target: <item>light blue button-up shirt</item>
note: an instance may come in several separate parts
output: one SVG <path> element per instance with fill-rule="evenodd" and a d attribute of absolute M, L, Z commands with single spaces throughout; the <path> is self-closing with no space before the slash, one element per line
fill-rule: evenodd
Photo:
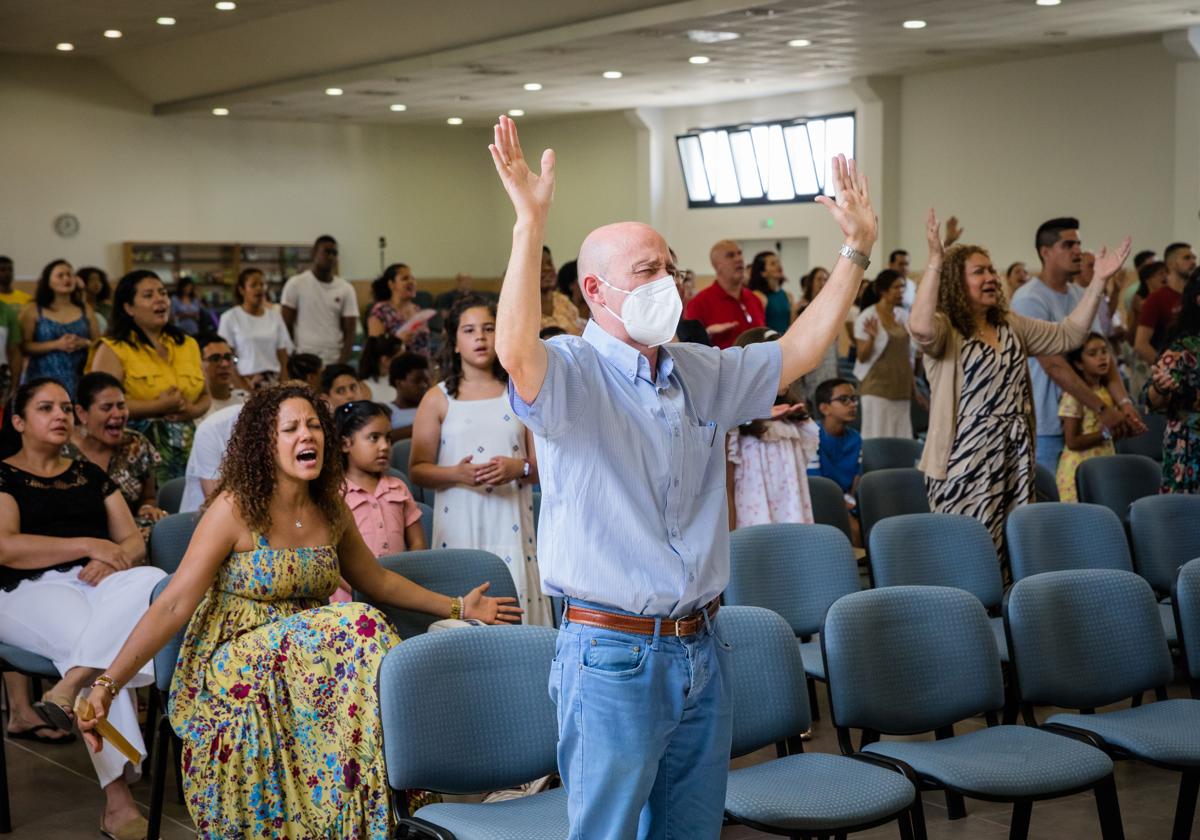
<path fill-rule="evenodd" d="M 725 486 L 725 432 L 770 413 L 779 385 L 782 352 L 775 341 L 721 351 L 690 343 L 659 347 L 657 374 L 652 382 L 647 358 L 590 321 L 582 337 L 558 336 L 545 343 L 549 365 L 541 390 L 532 404 L 524 403 L 510 383 L 510 398 L 515 412 L 535 434 L 542 498 L 538 535 L 538 557 L 544 591 L 645 615 L 681 617 L 721 594 L 729 579 L 729 540 Z"/>

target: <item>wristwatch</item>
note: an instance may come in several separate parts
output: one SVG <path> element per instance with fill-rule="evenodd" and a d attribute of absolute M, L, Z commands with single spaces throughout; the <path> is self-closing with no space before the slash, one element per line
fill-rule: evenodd
<path fill-rule="evenodd" d="M 531 470 L 531 464 L 529 460 L 524 461 L 522 477 L 527 478 L 529 477 Z"/>
<path fill-rule="evenodd" d="M 1111 431 L 1106 427 L 1102 427 L 1101 432 L 1102 438 L 1106 441 L 1111 441 L 1113 436 Z"/>
<path fill-rule="evenodd" d="M 870 260 L 868 256 L 844 243 L 839 250 L 839 254 L 860 267 L 865 271 L 870 267 Z"/>

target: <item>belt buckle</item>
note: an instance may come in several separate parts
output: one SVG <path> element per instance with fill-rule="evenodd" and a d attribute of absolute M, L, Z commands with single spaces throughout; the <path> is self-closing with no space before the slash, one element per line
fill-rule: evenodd
<path fill-rule="evenodd" d="M 674 621 L 675 632 L 675 636 L 677 639 L 681 639 L 682 635 L 680 632 L 680 628 L 682 621 L 682 619 Z"/>

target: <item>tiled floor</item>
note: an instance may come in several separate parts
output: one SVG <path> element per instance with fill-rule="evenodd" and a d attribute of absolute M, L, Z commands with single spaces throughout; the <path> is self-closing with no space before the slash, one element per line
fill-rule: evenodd
<path fill-rule="evenodd" d="M 9 740 L 5 742 L 14 828 L 13 840 L 72 840 L 99 837 L 97 829 L 102 796 L 95 783 L 90 764 L 80 744 L 54 747 Z M 1121 763 L 1117 770 L 1117 782 L 1127 840 L 1164 840 L 1170 837 L 1179 776 L 1136 763 Z M 925 795 L 927 826 L 931 840 L 958 838 L 1002 838 L 1007 836 L 1010 806 L 967 800 L 968 817 L 954 822 L 947 821 L 944 800 L 940 794 Z M 1094 799 L 1088 794 L 1034 805 L 1030 837 L 1034 840 L 1071 840 L 1100 837 Z M 195 836 L 185 808 L 176 801 L 173 777 L 168 779 L 163 840 L 184 840 Z M 814 739 L 806 745 L 809 751 L 836 752 L 836 743 L 826 718 L 816 725 Z M 725 827 L 721 840 L 764 840 L 769 836 L 743 827 Z M 894 823 L 853 836 L 863 838 L 896 838 L 898 834 Z M 736 761 L 737 766 L 773 758 L 773 748 Z M 144 807 L 149 800 L 149 783 L 144 781 L 135 785 L 135 796 Z M 971 721 L 960 725 L 959 731 L 983 723 Z M 1176 687 L 1171 696 L 1186 696 L 1186 690 Z M 1196 837 L 1200 840 L 1200 816 L 1195 823 Z"/>

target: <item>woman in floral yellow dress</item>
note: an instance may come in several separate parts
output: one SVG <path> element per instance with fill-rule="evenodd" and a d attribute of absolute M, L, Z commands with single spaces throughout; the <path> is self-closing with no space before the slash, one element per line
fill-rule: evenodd
<path fill-rule="evenodd" d="M 88 698 L 99 716 L 106 712 L 112 695 L 190 619 L 171 688 L 171 723 L 184 742 L 184 794 L 200 838 L 373 838 L 389 836 L 390 816 L 375 679 L 383 656 L 399 640 L 381 613 L 361 603 L 327 604 L 341 577 L 375 600 L 444 617 L 459 614 L 491 623 L 520 620 L 520 610 L 508 599 L 487 597 L 486 583 L 459 599 L 436 594 L 382 568 L 363 542 L 341 498 L 341 460 L 326 448 L 336 441 L 331 416 L 308 387 L 293 382 L 256 392 L 240 413 L 223 465 L 221 482 L 171 583 L 136 627 L 108 671 L 97 680 Z M 101 745 L 89 722 L 80 724 L 94 750 Z"/>

